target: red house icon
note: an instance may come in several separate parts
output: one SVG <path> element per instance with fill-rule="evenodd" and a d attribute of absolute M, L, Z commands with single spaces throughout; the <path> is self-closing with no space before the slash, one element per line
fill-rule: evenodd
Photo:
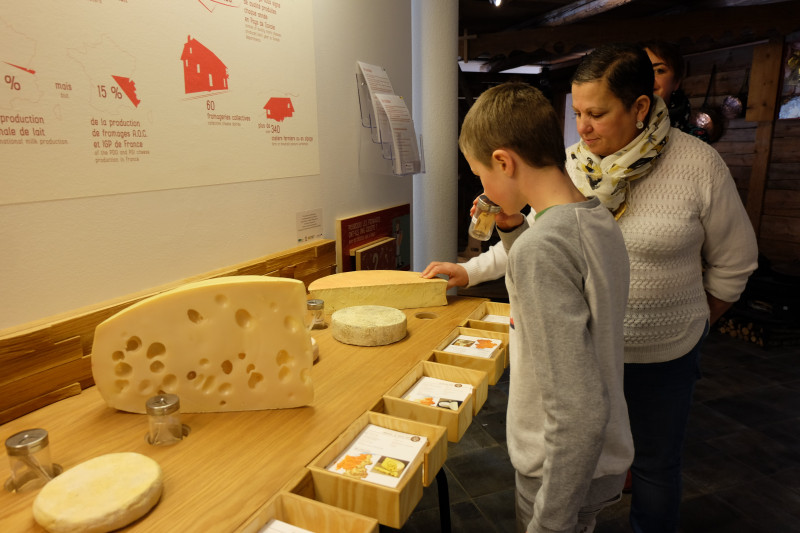
<path fill-rule="evenodd" d="M 288 117 L 292 117 L 294 109 L 290 98 L 278 97 L 272 97 L 264 107 L 267 119 L 272 119 L 281 122 Z"/>
<path fill-rule="evenodd" d="M 181 58 L 184 70 L 185 94 L 204 91 L 228 90 L 228 78 L 227 67 L 215 54 L 195 39 L 188 36 Z"/>

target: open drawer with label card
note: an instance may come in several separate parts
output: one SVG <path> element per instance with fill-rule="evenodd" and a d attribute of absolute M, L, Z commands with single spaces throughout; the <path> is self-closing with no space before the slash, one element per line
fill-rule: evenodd
<path fill-rule="evenodd" d="M 506 303 L 488 301 L 483 303 L 467 316 L 461 325 L 465 327 L 490 331 L 495 331 L 503 333 L 508 333 L 510 328 L 510 304 Z"/>
<path fill-rule="evenodd" d="M 440 363 L 486 372 L 489 385 L 495 385 L 501 376 L 507 364 L 508 340 L 508 334 L 499 332 L 482 330 L 460 326 L 455 329 L 442 340 L 435 348 L 429 360 Z"/>
<path fill-rule="evenodd" d="M 395 384 L 383 397 L 373 410 L 400 417 L 446 427 L 448 441 L 453 442 L 459 441 L 486 400 L 488 392 L 488 381 L 486 372 L 428 361 L 421 361 Z"/>
<path fill-rule="evenodd" d="M 446 428 L 376 412 L 368 411 L 358 418 L 332 443 L 307 466 L 313 479 L 314 498 L 324 503 L 377 519 L 380 523 L 393 528 L 401 528 L 421 498 L 423 487 L 431 484 L 446 459 L 447 449 Z"/>
<path fill-rule="evenodd" d="M 261 533 L 306 531 L 317 533 L 379 533 L 379 526 L 377 520 L 314 500 L 313 492 L 309 495 L 285 491 L 277 494 L 261 508 L 245 527 L 239 530 L 243 533 Z M 305 469 L 303 474 L 308 475 L 309 481 L 299 479 L 294 487 L 302 487 L 310 482 L 311 475 Z"/>

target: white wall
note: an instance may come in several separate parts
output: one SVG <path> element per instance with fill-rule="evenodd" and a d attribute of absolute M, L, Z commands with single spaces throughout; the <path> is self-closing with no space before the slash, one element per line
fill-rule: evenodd
<path fill-rule="evenodd" d="M 410 0 L 377 1 L 371 0 L 313 0 L 320 159 L 320 175 L 204 187 L 0 206 L 0 329 L 11 328 L 255 258 L 296 246 L 296 212 L 322 208 L 325 238 L 335 239 L 334 219 L 412 201 L 412 177 L 396 177 L 366 169 L 382 168 L 378 159 L 374 165 L 359 165 L 361 131 L 355 81 L 355 63 L 359 60 L 386 67 L 396 93 L 404 96 L 411 108 L 412 72 Z M 379 158 L 377 152 L 365 156 Z"/>

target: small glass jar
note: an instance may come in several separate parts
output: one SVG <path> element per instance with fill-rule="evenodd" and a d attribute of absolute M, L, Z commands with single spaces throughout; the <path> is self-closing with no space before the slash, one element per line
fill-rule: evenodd
<path fill-rule="evenodd" d="M 48 432 L 40 428 L 26 430 L 15 434 L 6 440 L 5 444 L 11 467 L 11 477 L 6 484 L 8 489 L 18 492 L 41 487 L 54 477 L 55 473 L 50 454 Z"/>
<path fill-rule="evenodd" d="M 474 238 L 481 241 L 486 241 L 490 239 L 494 230 L 496 214 L 501 211 L 501 207 L 493 202 L 485 195 L 481 195 L 478 199 L 474 215 L 473 215 L 469 229 L 469 235 Z"/>
<path fill-rule="evenodd" d="M 179 397 L 174 394 L 161 394 L 149 398 L 146 403 L 146 412 L 149 417 L 149 429 L 148 442 L 153 445 L 158 446 L 170 445 L 179 442 L 183 437 L 183 427 L 180 420 L 180 404 Z"/>
<path fill-rule="evenodd" d="M 306 326 L 309 331 L 315 329 L 322 329 L 325 327 L 324 306 L 324 301 L 320 299 L 308 299 L 307 303 Z"/>

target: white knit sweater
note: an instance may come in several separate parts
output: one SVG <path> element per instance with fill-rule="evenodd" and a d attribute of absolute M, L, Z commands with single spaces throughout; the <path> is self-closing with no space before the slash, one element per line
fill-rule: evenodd
<path fill-rule="evenodd" d="M 749 276 L 757 266 L 757 245 L 754 233 L 729 170 L 716 150 L 701 140 L 672 128 L 669 142 L 649 175 L 631 183 L 627 210 L 619 221 L 630 259 L 631 281 L 625 323 L 625 362 L 630 363 L 648 363 L 668 361 L 685 355 L 699 340 L 709 315 L 705 291 L 723 301 L 735 302 L 744 289 Z M 507 257 L 499 242 L 486 253 L 465 263 L 470 286 L 504 275 Z M 567 157 L 567 171 L 573 179 L 579 179 L 573 162 Z"/>
<path fill-rule="evenodd" d="M 701 140 L 672 128 L 669 142 L 649 175 L 631 183 L 627 210 L 619 220 L 630 260 L 630 290 L 624 325 L 625 339 L 625 361 L 629 363 L 647 363 L 668 361 L 685 355 L 699 341 L 709 316 L 705 291 L 725 302 L 736 301 L 744 289 L 749 276 L 756 268 L 758 251 L 754 232 L 729 170 L 716 150 Z M 567 170 L 574 179 L 579 174 L 568 157 Z"/>

